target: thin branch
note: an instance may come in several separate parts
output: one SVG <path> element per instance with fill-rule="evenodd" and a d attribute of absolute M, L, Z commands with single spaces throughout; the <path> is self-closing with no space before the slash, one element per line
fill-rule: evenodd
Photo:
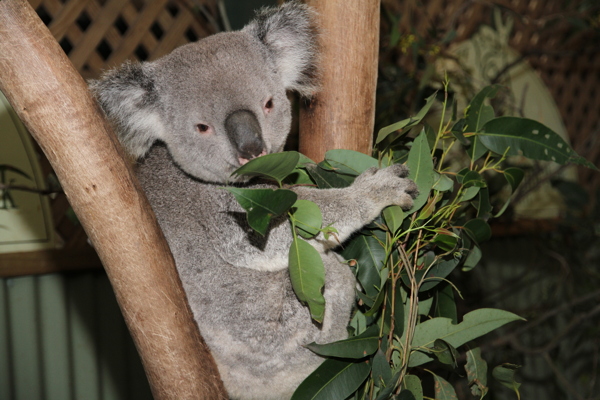
<path fill-rule="evenodd" d="M 558 379 L 566 390 L 568 391 L 570 395 L 579 400 L 585 400 L 577 392 L 577 391 L 570 383 L 560 371 L 551 359 L 547 352 L 541 354 L 543 358 L 552 370 L 554 374 Z"/>
<path fill-rule="evenodd" d="M 42 195 L 47 195 L 63 193 L 63 191 L 59 189 L 58 190 L 52 189 L 39 189 L 25 186 L 17 185 L 7 185 L 0 182 L 0 191 L 5 191 L 14 190 L 27 192 L 36 193 Z"/>

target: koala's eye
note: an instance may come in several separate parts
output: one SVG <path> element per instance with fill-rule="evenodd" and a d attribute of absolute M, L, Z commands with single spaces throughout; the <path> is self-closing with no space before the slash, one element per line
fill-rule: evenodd
<path fill-rule="evenodd" d="M 196 130 L 200 133 L 209 133 L 211 129 L 210 126 L 203 124 L 197 124 L 196 126 Z"/>
<path fill-rule="evenodd" d="M 265 113 L 269 113 L 273 108 L 274 106 L 273 99 L 271 98 L 269 98 L 265 103 L 263 108 Z"/>

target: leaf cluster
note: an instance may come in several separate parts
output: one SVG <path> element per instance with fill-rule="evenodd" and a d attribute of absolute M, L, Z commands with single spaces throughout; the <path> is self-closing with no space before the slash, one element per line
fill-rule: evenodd
<path fill-rule="evenodd" d="M 510 199 L 494 207 L 490 201 L 489 180 L 492 175 L 502 175 L 510 191 L 514 193 L 523 178 L 523 171 L 506 165 L 507 158 L 514 155 L 562 164 L 571 163 L 596 168 L 575 153 L 559 135 L 538 122 L 523 118 L 497 117 L 489 102 L 501 88 L 496 85 L 485 88 L 476 95 L 460 117 L 448 98 L 446 81 L 440 124 L 436 130 L 422 122 L 437 96 L 430 96 L 415 116 L 381 129 L 377 136 L 374 157 L 346 150 L 329 150 L 323 162 L 316 164 L 295 152 L 274 154 L 253 160 L 238 170 L 238 174 L 259 175 L 273 179 L 281 188 L 276 190 L 229 189 L 248 212 L 248 221 L 253 228 L 264 234 L 270 218 L 288 212 L 294 237 L 290 252 L 290 276 L 298 298 L 308 306 L 314 319 L 322 322 L 325 305 L 322 290 L 324 283 L 323 265 L 318 252 L 308 243 L 313 236 L 335 234 L 334 227 L 323 227 L 320 212 L 314 203 L 297 199 L 294 192 L 283 188 L 283 184 L 310 184 L 322 189 L 348 187 L 357 175 L 371 167 L 385 167 L 395 163 L 406 163 L 420 193 L 410 210 L 404 211 L 396 206 L 387 207 L 378 219 L 341 246 L 340 254 L 348 260 L 360 286 L 357 292 L 357 307 L 349 326 L 350 339 L 324 345 L 308 344 L 309 349 L 326 358 L 323 364 L 300 385 L 292 399 L 423 399 L 422 373 L 433 373 L 436 398 L 457 398 L 453 388 L 447 381 L 422 366 L 434 361 L 457 369 L 458 348 L 507 323 L 521 319 L 518 315 L 495 309 L 479 309 L 466 314 L 460 323 L 454 298 L 457 291 L 447 277 L 455 270 L 467 271 L 476 267 L 482 256 L 480 244 L 491 237 L 490 219 L 500 216 L 508 207 Z M 472 393 L 482 399 L 487 392 L 487 367 L 478 349 L 467 351 L 466 370 Z M 514 380 L 515 367 L 501 366 L 494 369 L 493 376 L 518 394 L 518 385 Z M 445 162 L 453 148 L 468 154 L 468 164 L 454 171 Z"/>

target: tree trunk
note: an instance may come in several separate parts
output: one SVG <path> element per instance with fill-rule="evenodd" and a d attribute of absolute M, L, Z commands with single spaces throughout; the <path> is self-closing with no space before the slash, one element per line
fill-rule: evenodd
<path fill-rule="evenodd" d="M 106 270 L 125 318 L 143 362 L 155 399 L 226 399 L 225 393 L 214 362 L 195 325 L 176 271 L 172 256 L 151 209 L 124 157 L 121 148 L 82 79 L 46 28 L 25 0 L 0 0 L 0 87 L 22 120 L 44 151 L 55 171 L 71 204 L 99 255 Z"/>
<path fill-rule="evenodd" d="M 370 155 L 372 150 L 372 139 L 374 126 L 375 94 L 377 75 L 380 11 L 380 0 L 306 0 L 312 6 L 318 11 L 321 28 L 321 46 L 322 50 L 321 65 L 321 90 L 312 101 L 301 109 L 299 147 L 301 152 L 316 161 L 323 160 L 326 150 L 342 148 L 359 151 Z"/>

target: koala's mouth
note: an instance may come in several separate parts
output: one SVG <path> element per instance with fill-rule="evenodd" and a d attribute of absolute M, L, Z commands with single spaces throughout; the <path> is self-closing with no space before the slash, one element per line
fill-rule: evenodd
<path fill-rule="evenodd" d="M 239 155 L 238 156 L 238 161 L 240 166 L 242 166 L 246 164 L 250 161 L 256 158 L 263 156 L 267 154 L 267 151 L 265 150 L 264 149 L 261 153 L 255 156 Z"/>

